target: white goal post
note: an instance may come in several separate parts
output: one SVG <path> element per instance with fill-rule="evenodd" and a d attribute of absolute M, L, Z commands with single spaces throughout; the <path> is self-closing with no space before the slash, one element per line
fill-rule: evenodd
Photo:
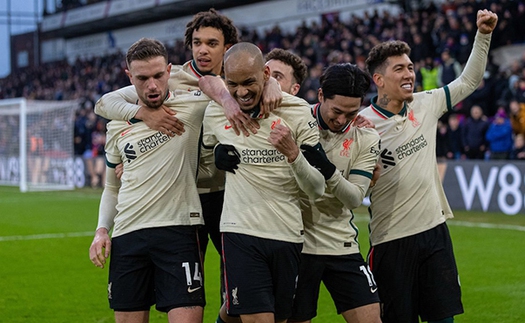
<path fill-rule="evenodd" d="M 74 118 L 78 105 L 78 101 L 46 101 L 28 100 L 24 98 L 0 100 L 0 185 L 19 186 L 22 192 L 44 190 L 66 190 L 74 188 Z"/>

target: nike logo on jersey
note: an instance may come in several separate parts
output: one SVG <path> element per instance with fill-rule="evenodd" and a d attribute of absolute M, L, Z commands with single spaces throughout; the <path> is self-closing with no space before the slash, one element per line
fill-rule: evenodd
<path fill-rule="evenodd" d="M 124 136 L 125 135 L 131 131 L 131 129 L 126 129 L 128 130 L 123 131 L 120 136 Z"/>
<path fill-rule="evenodd" d="M 370 289 L 371 293 L 375 293 L 376 292 L 378 288 L 376 287 L 371 287 Z"/>
<path fill-rule="evenodd" d="M 225 125 L 224 128 L 226 130 L 228 130 L 232 128 L 232 125 Z"/>
<path fill-rule="evenodd" d="M 195 288 L 191 288 L 191 286 L 189 286 L 187 290 L 189 292 L 187 293 L 192 293 L 200 289 L 202 286 L 197 287 Z"/>

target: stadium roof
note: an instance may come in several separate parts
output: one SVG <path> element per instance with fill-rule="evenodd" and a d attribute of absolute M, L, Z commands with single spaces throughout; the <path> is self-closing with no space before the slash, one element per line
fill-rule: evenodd
<path fill-rule="evenodd" d="M 134 10 L 120 10 L 125 12 L 121 14 L 111 14 L 112 6 L 123 5 L 123 1 L 115 0 L 108 0 L 67 11 L 58 13 L 44 17 L 40 30 L 41 36 L 45 39 L 60 37 L 67 38 L 78 37 L 99 32 L 150 23 L 168 19 L 192 15 L 200 11 L 207 10 L 214 7 L 217 10 L 260 2 L 263 0 L 172 0 L 160 1 L 166 3 L 158 5 L 153 1 L 151 6 L 144 8 L 138 8 Z M 92 14 L 92 18 L 85 18 Z"/>

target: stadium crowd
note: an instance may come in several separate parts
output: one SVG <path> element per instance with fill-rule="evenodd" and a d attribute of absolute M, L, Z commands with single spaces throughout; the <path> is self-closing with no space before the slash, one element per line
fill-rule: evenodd
<path fill-rule="evenodd" d="M 245 26 L 240 29 L 241 40 L 254 43 L 265 53 L 276 47 L 289 50 L 301 56 L 309 69 L 307 77 L 297 95 L 312 103 L 316 102 L 320 76 L 325 67 L 335 63 L 352 62 L 364 69 L 365 58 L 373 46 L 386 40 L 397 39 L 406 41 L 412 49 L 411 55 L 417 74 L 417 90 L 426 90 L 446 84 L 457 77 L 470 54 L 476 29 L 475 21 L 477 9 L 488 8 L 500 17 L 492 38 L 491 49 L 525 42 L 525 3 L 511 0 L 484 1 L 468 0 L 449 0 L 437 5 L 432 3 L 425 8 L 393 15 L 389 12 L 368 11 L 361 15 L 352 15 L 348 21 L 342 21 L 336 13 L 322 15 L 321 23 L 302 24 L 293 32 L 285 32 L 277 25 L 262 34 Z M 438 130 L 437 156 L 444 159 L 525 159 L 525 53 L 521 58 L 511 63 L 509 68 L 500 68 L 493 61 L 489 61 L 483 82 L 473 94 L 455 107 L 455 113 L 445 115 Z M 125 58 L 123 52 L 100 57 L 79 58 L 71 65 L 67 60 L 43 64 L 37 67 L 23 69 L 0 80 L 0 99 L 19 97 L 41 100 L 58 100 L 77 99 L 82 102 L 75 122 L 75 153 L 88 159 L 99 158 L 103 149 L 106 121 L 93 113 L 93 105 L 103 94 L 130 84 L 125 72 Z M 191 52 L 185 47 L 183 39 L 177 39 L 173 45 L 168 47 L 172 64 L 182 64 L 191 59 Z M 100 185 L 100 179 L 94 179 L 92 185 Z M 91 178 L 98 177 L 94 166 Z M 376 91 L 372 88 L 369 98 Z"/>

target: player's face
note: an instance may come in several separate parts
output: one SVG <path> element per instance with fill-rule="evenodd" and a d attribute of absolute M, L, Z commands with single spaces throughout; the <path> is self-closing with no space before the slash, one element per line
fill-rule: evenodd
<path fill-rule="evenodd" d="M 389 57 L 387 62 L 388 64 L 383 75 L 384 86 L 382 90 L 386 93 L 391 100 L 410 101 L 413 99 L 413 95 L 415 80 L 414 64 L 406 54 L 399 56 L 393 56 Z"/>
<path fill-rule="evenodd" d="M 323 120 L 327 125 L 331 131 L 336 132 L 340 131 L 357 116 L 361 105 L 361 98 L 358 98 L 336 95 L 331 99 L 325 99 L 322 92 L 322 89 L 319 89 L 318 96 L 319 102 L 321 102 L 320 113 Z"/>
<path fill-rule="evenodd" d="M 163 56 L 158 56 L 147 60 L 136 60 L 132 61 L 129 68 L 126 72 L 131 82 L 135 87 L 138 96 L 141 102 L 147 106 L 153 108 L 157 108 L 162 105 L 166 97 L 168 89 L 168 80 L 170 75 L 171 65 L 167 63 Z"/>
<path fill-rule="evenodd" d="M 211 27 L 202 27 L 192 32 L 192 52 L 193 58 L 201 72 L 208 73 L 212 73 L 216 75 L 220 75 L 222 71 L 222 63 L 224 54 L 228 48 L 225 45 L 224 35 L 221 30 Z"/>
<path fill-rule="evenodd" d="M 270 72 L 268 66 L 266 66 L 262 69 L 254 68 L 250 63 L 237 62 L 239 63 L 225 64 L 225 78 L 226 84 L 231 95 L 238 103 L 241 109 L 245 111 L 253 109 L 260 102 L 265 82 L 270 78 Z"/>
<path fill-rule="evenodd" d="M 272 59 L 265 63 L 270 68 L 271 76 L 275 78 L 279 83 L 281 87 L 282 91 L 283 91 L 292 95 L 296 95 L 299 90 L 300 86 L 295 80 L 293 74 L 293 70 L 292 66 L 288 65 L 281 61 L 276 59 Z"/>

